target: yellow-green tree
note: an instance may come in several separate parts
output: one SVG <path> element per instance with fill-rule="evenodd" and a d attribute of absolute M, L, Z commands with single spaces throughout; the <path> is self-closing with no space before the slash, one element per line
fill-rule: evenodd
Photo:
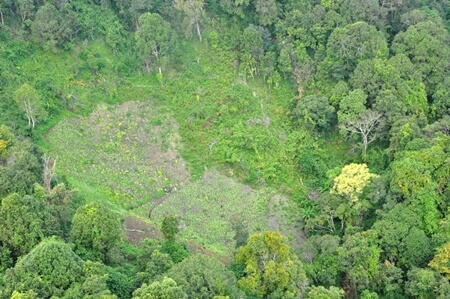
<path fill-rule="evenodd" d="M 38 296 L 34 291 L 30 290 L 24 293 L 16 291 L 13 292 L 11 296 L 11 299 L 37 299 L 38 297 Z"/>
<path fill-rule="evenodd" d="M 2 159 L 7 157 L 11 143 L 12 138 L 12 134 L 8 128 L 4 125 L 0 125 L 0 164 Z"/>
<path fill-rule="evenodd" d="M 438 249 L 437 252 L 434 257 L 430 262 L 429 265 L 430 267 L 446 277 L 448 279 L 450 279 L 450 242 L 449 242 Z"/>
<path fill-rule="evenodd" d="M 253 234 L 249 239 L 246 246 L 240 247 L 236 257 L 236 262 L 244 265 L 244 271 L 245 275 L 239 279 L 238 286 L 251 296 L 257 296 L 254 298 L 297 298 L 299 294 L 303 293 L 307 283 L 306 275 L 301 264 L 278 232 L 265 232 L 263 233 Z"/>

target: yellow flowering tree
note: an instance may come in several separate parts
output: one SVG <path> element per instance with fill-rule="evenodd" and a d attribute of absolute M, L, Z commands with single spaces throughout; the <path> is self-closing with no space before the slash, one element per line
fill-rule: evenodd
<path fill-rule="evenodd" d="M 344 166 L 340 174 L 334 179 L 334 183 L 332 188 L 330 191 L 331 195 L 339 195 L 342 199 L 341 203 L 336 208 L 336 215 L 342 222 L 342 229 L 345 222 L 348 225 L 360 225 L 364 214 L 364 210 L 367 210 L 370 205 L 368 201 L 361 200 L 361 196 L 364 188 L 369 182 L 373 178 L 377 177 L 377 175 L 370 173 L 366 164 L 359 164 L 351 163 L 351 164 Z"/>
<path fill-rule="evenodd" d="M 343 196 L 347 198 L 354 203 L 358 202 L 359 197 L 362 193 L 363 189 L 372 178 L 377 177 L 377 175 L 370 173 L 368 168 L 366 164 L 361 164 L 351 163 L 351 164 L 344 166 L 340 175 L 337 176 L 334 180 L 334 184 L 330 192 L 333 194 L 337 194 Z"/>

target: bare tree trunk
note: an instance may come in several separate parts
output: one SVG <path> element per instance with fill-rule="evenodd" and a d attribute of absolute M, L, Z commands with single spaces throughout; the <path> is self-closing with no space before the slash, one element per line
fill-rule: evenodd
<path fill-rule="evenodd" d="M 200 42 L 202 42 L 202 35 L 199 22 L 197 19 L 196 24 L 197 34 L 198 34 Z"/>
<path fill-rule="evenodd" d="M 3 13 L 0 9 L 0 12 L 1 24 L 4 25 L 4 20 Z"/>
<path fill-rule="evenodd" d="M 58 159 L 51 159 L 51 156 L 49 155 L 44 154 L 43 158 L 44 164 L 43 180 L 44 186 L 44 187 L 49 195 L 51 188 L 51 181 L 55 178 L 56 174 L 56 160 Z"/>
<path fill-rule="evenodd" d="M 32 105 L 30 101 L 28 100 L 26 100 L 22 103 L 24 104 L 23 109 L 27 117 L 28 121 L 28 125 L 34 129 L 35 124 L 35 120 L 34 118 Z"/>
<path fill-rule="evenodd" d="M 366 134 L 362 133 L 361 132 L 363 144 L 364 149 L 363 147 L 363 157 L 366 157 L 368 144 L 368 136 Z"/>

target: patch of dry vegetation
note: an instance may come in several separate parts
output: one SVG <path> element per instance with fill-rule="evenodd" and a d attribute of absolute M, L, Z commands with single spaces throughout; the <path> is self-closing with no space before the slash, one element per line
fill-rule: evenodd
<path fill-rule="evenodd" d="M 145 200 L 161 193 L 164 188 L 184 185 L 189 182 L 190 176 L 186 169 L 184 160 L 179 155 L 180 138 L 176 121 L 172 118 L 168 112 L 157 108 L 149 102 L 126 102 L 119 106 L 99 105 L 89 117 L 69 118 L 59 123 L 48 132 L 47 137 L 53 156 L 59 156 L 59 171 L 75 182 L 82 182 L 100 190 L 106 197 L 111 198 L 119 204 L 132 205 L 137 201 Z"/>

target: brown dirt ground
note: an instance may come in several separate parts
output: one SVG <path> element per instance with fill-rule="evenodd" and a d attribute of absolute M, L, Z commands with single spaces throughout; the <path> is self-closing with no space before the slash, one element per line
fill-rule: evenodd
<path fill-rule="evenodd" d="M 163 239 L 162 238 L 162 233 L 151 225 L 143 220 L 137 217 L 133 216 L 126 217 L 122 227 L 126 235 L 129 242 L 135 245 L 139 245 L 143 239 L 148 238 L 159 240 Z"/>

